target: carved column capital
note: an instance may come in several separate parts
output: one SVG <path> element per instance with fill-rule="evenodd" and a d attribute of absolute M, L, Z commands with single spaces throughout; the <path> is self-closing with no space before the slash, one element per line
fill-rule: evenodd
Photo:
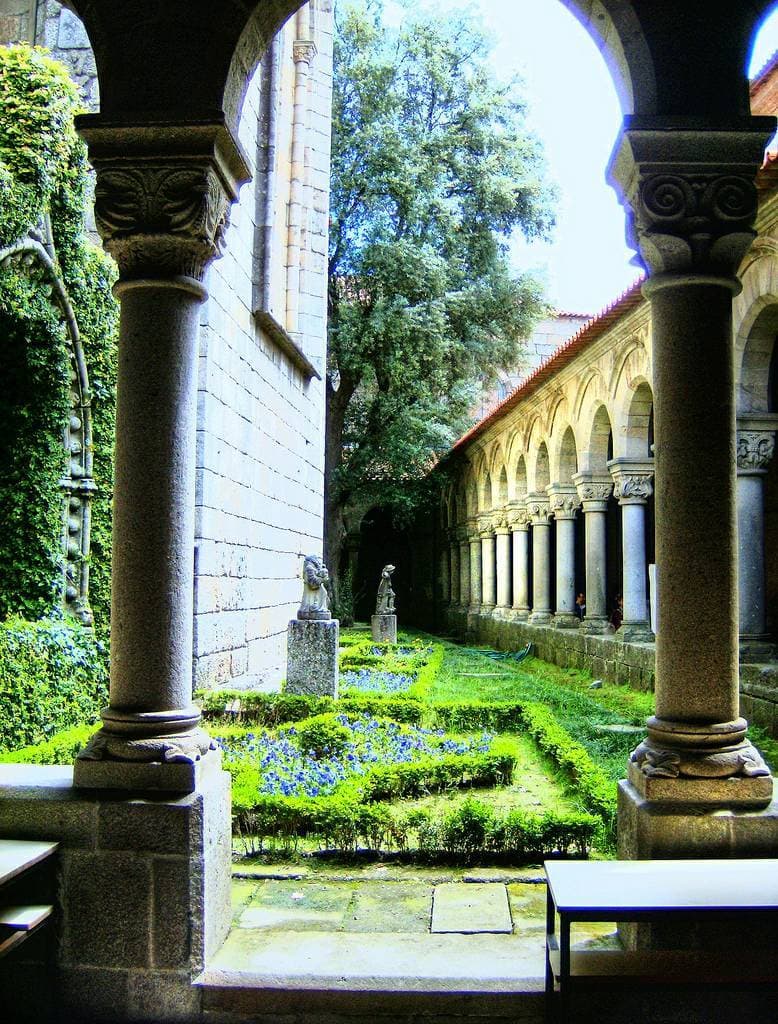
<path fill-rule="evenodd" d="M 550 510 L 556 520 L 574 519 L 576 512 L 580 506 L 580 501 L 575 487 L 564 485 L 555 484 L 548 486 L 547 491 L 549 496 Z"/>
<path fill-rule="evenodd" d="M 495 534 L 508 534 L 510 530 L 508 519 L 508 513 L 507 509 L 500 509 L 493 513 L 491 522 L 492 530 Z"/>
<path fill-rule="evenodd" d="M 81 115 L 77 127 L 88 144 L 90 160 L 96 171 L 95 216 L 104 245 L 119 265 L 120 281 L 181 277 L 201 281 L 209 262 L 220 255 L 231 206 L 242 184 L 251 177 L 246 160 L 224 124 L 214 122 L 141 125 L 108 122 L 99 115 Z"/>
<path fill-rule="evenodd" d="M 775 447 L 775 431 L 753 430 L 746 430 L 738 429 L 737 434 L 737 445 L 736 454 L 738 471 L 765 472 L 773 456 Z"/>
<path fill-rule="evenodd" d="M 529 519 L 533 526 L 540 525 L 547 525 L 549 519 L 551 514 L 549 499 L 546 494 L 539 493 L 535 493 L 528 496 L 526 500 L 526 509 Z"/>
<path fill-rule="evenodd" d="M 293 59 L 294 63 L 304 62 L 310 65 L 318 52 L 315 42 L 313 40 L 299 39 L 293 42 L 292 47 Z"/>
<path fill-rule="evenodd" d="M 578 472 L 572 478 L 585 513 L 592 511 L 606 511 L 607 503 L 613 489 L 613 480 L 609 475 L 590 472 Z"/>
<path fill-rule="evenodd" d="M 652 276 L 666 275 L 713 279 L 736 288 L 735 274 L 756 233 L 752 230 L 758 205 L 754 178 L 763 160 L 764 147 L 774 131 L 774 119 L 758 117 L 745 119 L 735 129 L 723 130 L 701 122 L 695 124 L 671 118 L 627 116 L 624 130 L 608 171 L 630 208 L 628 212 L 628 243 L 637 249 Z"/>
<path fill-rule="evenodd" d="M 644 504 L 653 493 L 653 460 L 614 459 L 608 462 L 608 467 L 614 482 L 613 493 L 621 505 L 630 504 Z"/>
<path fill-rule="evenodd" d="M 484 539 L 494 536 L 494 528 L 493 513 L 489 512 L 479 514 L 477 522 L 477 531 L 479 536 Z"/>
<path fill-rule="evenodd" d="M 510 502 L 506 509 L 507 520 L 509 528 L 514 532 L 518 530 L 522 531 L 528 529 L 529 517 L 524 500 Z"/>

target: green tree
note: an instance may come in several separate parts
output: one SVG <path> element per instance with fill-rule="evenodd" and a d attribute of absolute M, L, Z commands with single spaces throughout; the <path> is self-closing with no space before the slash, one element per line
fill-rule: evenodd
<path fill-rule="evenodd" d="M 545 308 L 539 281 L 512 271 L 506 254 L 509 235 L 517 228 L 528 238 L 547 235 L 553 223 L 553 189 L 548 185 L 540 143 L 527 129 L 519 82 L 498 83 L 489 72 L 489 45 L 467 15 L 443 21 L 424 15 L 409 18 L 395 31 L 382 25 L 380 0 L 355 0 L 340 7 L 336 15 L 328 304 L 329 326 L 329 370 L 327 383 L 325 544 L 329 568 L 337 577 L 346 527 L 344 513 L 350 507 L 381 503 L 402 521 L 421 501 L 429 468 L 468 424 L 467 414 L 477 388 L 516 361 L 522 343 Z"/>

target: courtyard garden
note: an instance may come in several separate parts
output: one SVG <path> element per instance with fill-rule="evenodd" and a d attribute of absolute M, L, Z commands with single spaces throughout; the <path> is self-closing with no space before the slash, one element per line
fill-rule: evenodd
<path fill-rule="evenodd" d="M 594 681 L 584 671 L 560 669 L 531 657 L 522 660 L 459 646 L 422 633 L 401 633 L 397 644 L 374 643 L 364 628 L 341 633 L 339 698 L 222 690 L 199 694 L 208 729 L 221 746 L 233 788 L 233 827 L 236 855 L 288 860 L 290 856 L 387 857 L 422 864 L 528 864 L 549 856 L 608 856 L 614 852 L 617 783 L 653 709 L 653 695 Z M 91 722 L 62 730 L 44 742 L 0 754 L 2 762 L 70 763 L 95 728 Z M 777 745 L 762 734 L 756 740 L 770 761 L 776 762 Z"/>

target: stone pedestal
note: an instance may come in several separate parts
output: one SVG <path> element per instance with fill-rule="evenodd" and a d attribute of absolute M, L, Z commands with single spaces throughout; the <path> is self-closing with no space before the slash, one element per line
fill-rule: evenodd
<path fill-rule="evenodd" d="M 394 614 L 380 613 L 382 614 L 374 614 L 371 618 L 371 631 L 372 639 L 377 642 L 386 642 L 397 643 L 397 616 Z"/>
<path fill-rule="evenodd" d="M 293 619 L 289 622 L 287 644 L 287 670 L 285 692 L 290 694 L 338 696 L 339 671 L 338 667 L 339 623 L 336 619 L 318 620 Z"/>

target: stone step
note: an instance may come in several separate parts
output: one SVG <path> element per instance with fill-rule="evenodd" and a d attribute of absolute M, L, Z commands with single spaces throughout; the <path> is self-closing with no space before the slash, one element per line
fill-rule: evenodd
<path fill-rule="evenodd" d="M 539 936 L 390 933 L 307 932 L 236 928 L 197 982 L 202 991 L 205 1020 L 218 1024 L 222 1022 L 257 1021 L 285 1014 L 321 1021 L 323 1014 L 348 1016 L 349 1024 L 401 1017 L 408 1022 L 418 1015 L 474 1020 L 501 1017 L 528 1024 L 541 1024 L 543 1011 L 543 944 Z"/>

